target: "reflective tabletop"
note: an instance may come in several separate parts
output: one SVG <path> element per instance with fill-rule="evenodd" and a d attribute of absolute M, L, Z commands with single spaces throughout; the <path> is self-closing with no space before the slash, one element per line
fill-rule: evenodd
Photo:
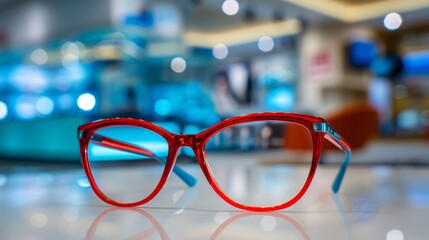
<path fill-rule="evenodd" d="M 197 176 L 198 182 L 196 186 L 190 188 L 185 185 L 172 174 L 161 192 L 150 202 L 138 208 L 118 208 L 107 205 L 96 197 L 89 186 L 83 171 L 79 168 L 48 170 L 41 168 L 16 167 L 0 170 L 0 239 L 7 239 L 386 239 L 390 240 L 409 239 L 427 239 L 429 235 L 427 224 L 429 217 L 429 168 L 421 167 L 368 166 L 350 166 L 339 193 L 333 194 L 330 187 L 333 179 L 338 170 L 338 165 L 320 165 L 314 179 L 305 196 L 295 205 L 282 211 L 267 213 L 256 213 L 243 211 L 230 206 L 219 197 L 212 189 L 196 164 L 187 164 L 182 167 Z"/>

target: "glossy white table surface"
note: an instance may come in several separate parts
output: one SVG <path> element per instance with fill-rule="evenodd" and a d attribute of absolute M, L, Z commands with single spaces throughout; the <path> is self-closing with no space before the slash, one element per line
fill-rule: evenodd
<path fill-rule="evenodd" d="M 85 187 L 85 177 L 82 169 L 46 171 L 39 169 L 14 168 L 0 172 L 0 239 L 387 239 L 391 240 L 410 239 L 429 239 L 429 168 L 419 167 L 367 167 L 351 166 L 348 170 L 342 188 L 338 194 L 333 194 L 330 190 L 331 183 L 338 169 L 336 165 L 321 165 L 317 171 L 312 184 L 304 197 L 294 206 L 279 212 L 260 214 L 242 211 L 231 207 L 215 194 L 202 174 L 197 174 L 199 181 L 195 187 L 189 188 L 181 184 L 175 184 L 178 179 L 172 176 L 158 196 L 144 207 L 136 208 L 114 208 L 100 201 L 89 187 Z M 199 173 L 198 166 L 192 164 L 185 167 Z"/>

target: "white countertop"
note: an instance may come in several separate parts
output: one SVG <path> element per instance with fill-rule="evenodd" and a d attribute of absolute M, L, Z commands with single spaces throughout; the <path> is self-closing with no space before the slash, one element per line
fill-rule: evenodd
<path fill-rule="evenodd" d="M 410 239 L 427 239 L 429 235 L 428 221 L 429 217 L 429 168 L 405 167 L 365 167 L 351 166 L 348 170 L 343 184 L 338 194 L 333 194 L 329 188 L 338 168 L 334 165 L 321 165 L 317 171 L 315 178 L 306 194 L 297 204 L 283 211 L 262 214 L 243 211 L 230 206 L 214 193 L 202 174 L 198 176 L 199 183 L 192 189 L 176 183 L 177 177 L 171 176 L 166 185 L 155 199 L 140 208 L 115 208 L 107 205 L 97 198 L 90 188 L 85 186 L 85 177 L 82 169 L 68 170 L 42 171 L 35 169 L 30 170 L 23 168 L 0 172 L 0 239 L 219 239 L 387 239 L 391 240 Z M 185 167 L 199 169 L 192 164 Z"/>

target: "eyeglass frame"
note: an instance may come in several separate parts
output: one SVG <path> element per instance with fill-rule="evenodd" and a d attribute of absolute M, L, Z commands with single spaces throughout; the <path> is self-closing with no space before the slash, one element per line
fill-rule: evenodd
<path fill-rule="evenodd" d="M 194 186 L 198 180 L 175 164 L 180 147 L 189 147 L 194 151 L 196 159 L 208 182 L 215 192 L 225 201 L 231 205 L 240 209 L 257 212 L 266 212 L 284 209 L 293 205 L 304 195 L 313 179 L 317 167 L 319 162 L 323 146 L 323 139 L 326 139 L 345 153 L 345 158 L 332 184 L 332 191 L 336 194 L 339 190 L 347 168 L 350 162 L 351 150 L 350 146 L 344 138 L 323 118 L 300 114 L 293 113 L 271 112 L 265 112 L 261 113 L 253 113 L 229 118 L 218 123 L 197 134 L 174 134 L 155 124 L 144 120 L 128 118 L 112 118 L 95 121 L 82 125 L 78 127 L 78 135 L 82 165 L 91 187 L 97 196 L 103 201 L 109 204 L 120 207 L 133 207 L 145 204 L 154 198 L 159 192 L 165 184 L 172 171 L 176 174 L 190 187 Z M 272 206 L 251 206 L 239 203 L 228 197 L 218 185 L 211 172 L 211 170 L 206 158 L 205 149 L 206 144 L 214 135 L 227 128 L 236 125 L 264 121 L 281 121 L 299 124 L 309 130 L 311 134 L 313 146 L 312 160 L 310 170 L 307 179 L 300 191 L 291 199 L 284 203 Z M 92 174 L 91 169 L 90 162 L 88 158 L 88 146 L 92 136 L 97 130 L 112 126 L 131 126 L 138 127 L 153 131 L 158 134 L 166 140 L 168 144 L 168 154 L 166 160 L 160 160 L 165 164 L 163 173 L 155 189 L 145 198 L 139 201 L 130 203 L 119 202 L 109 198 L 100 190 Z M 150 154 L 144 149 L 138 146 L 120 142 L 119 141 L 103 137 L 100 142 L 123 150 L 144 155 Z"/>

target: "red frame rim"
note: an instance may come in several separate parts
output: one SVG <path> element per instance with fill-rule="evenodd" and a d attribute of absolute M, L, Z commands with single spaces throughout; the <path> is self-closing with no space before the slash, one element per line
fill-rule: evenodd
<path fill-rule="evenodd" d="M 299 114 L 270 112 L 266 113 L 255 113 L 233 117 L 222 121 L 212 126 L 204 131 L 194 135 L 174 134 L 152 123 L 142 120 L 127 118 L 114 118 L 93 122 L 80 126 L 78 130 L 81 136 L 79 140 L 81 153 L 82 164 L 91 186 L 98 197 L 106 203 L 121 207 L 132 207 L 144 204 L 153 199 L 163 187 L 175 163 L 177 154 L 179 149 L 184 146 L 189 146 L 194 150 L 196 159 L 206 178 L 213 189 L 221 198 L 233 206 L 245 210 L 259 212 L 275 211 L 289 207 L 297 202 L 306 192 L 314 176 L 319 161 L 324 133 L 322 132 L 315 132 L 313 128 L 314 123 L 326 122 L 322 118 Z M 308 129 L 311 134 L 313 143 L 313 151 L 311 167 L 306 182 L 296 196 L 287 202 L 273 206 L 252 206 L 246 205 L 236 202 L 227 196 L 218 185 L 214 179 L 206 159 L 205 150 L 205 145 L 212 136 L 230 126 L 238 124 L 259 121 L 269 121 L 286 121 L 296 123 L 301 125 Z M 130 203 L 118 202 L 104 195 L 97 185 L 93 177 L 87 153 L 89 140 L 92 134 L 101 128 L 120 125 L 134 126 L 146 128 L 157 133 L 167 141 L 169 148 L 168 155 L 164 170 L 159 182 L 151 194 L 140 201 Z"/>

